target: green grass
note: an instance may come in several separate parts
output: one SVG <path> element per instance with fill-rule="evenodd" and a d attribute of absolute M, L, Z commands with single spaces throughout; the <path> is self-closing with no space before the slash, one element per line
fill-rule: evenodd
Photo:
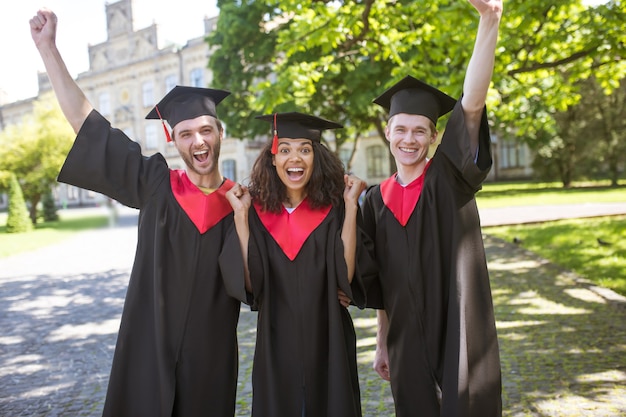
<path fill-rule="evenodd" d="M 477 193 L 477 203 L 480 208 L 492 208 L 514 206 L 537 205 L 568 204 L 594 202 L 600 203 L 613 202 L 626 202 L 626 184 L 623 180 L 617 187 L 611 187 L 609 181 L 597 181 L 595 182 L 584 182 L 574 183 L 572 187 L 566 189 L 559 183 L 530 183 L 526 182 L 488 183 L 484 184 L 483 189 Z"/>
<path fill-rule="evenodd" d="M 528 225 L 488 227 L 483 228 L 484 233 L 511 242 L 516 238 L 520 241 L 519 245 L 564 268 L 575 272 L 579 275 L 599 285 L 613 290 L 626 296 L 626 215 L 585 219 L 564 220 Z"/>
<path fill-rule="evenodd" d="M 53 244 L 70 237 L 75 233 L 79 231 L 102 227 L 108 224 L 108 218 L 106 215 L 93 213 L 85 213 L 75 214 L 67 211 L 59 221 L 42 223 L 38 223 L 34 231 L 25 233 L 6 233 L 6 213 L 0 214 L 0 258 L 9 256 L 41 248 Z"/>

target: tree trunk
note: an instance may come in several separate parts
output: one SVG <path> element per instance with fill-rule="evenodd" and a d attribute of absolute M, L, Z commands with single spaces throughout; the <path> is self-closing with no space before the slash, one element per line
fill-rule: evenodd
<path fill-rule="evenodd" d="M 36 225 L 37 219 L 37 207 L 39 202 L 41 198 L 41 195 L 37 195 L 30 200 L 29 214 L 33 225 Z"/>

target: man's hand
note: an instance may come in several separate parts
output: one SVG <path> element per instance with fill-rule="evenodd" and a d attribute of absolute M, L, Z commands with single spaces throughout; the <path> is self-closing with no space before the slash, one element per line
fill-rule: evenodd
<path fill-rule="evenodd" d="M 346 308 L 350 306 L 351 301 L 349 297 L 347 296 L 343 290 L 339 289 L 338 290 L 338 298 L 341 305 Z"/>
<path fill-rule="evenodd" d="M 494 13 L 500 17 L 502 13 L 503 7 L 503 0 L 467 0 L 471 3 L 481 16 L 486 15 L 490 13 Z"/>
<path fill-rule="evenodd" d="M 57 17 L 50 9 L 43 8 L 38 11 L 36 15 L 31 18 L 29 22 L 31 32 L 31 36 L 35 44 L 38 49 L 45 45 L 54 44 L 56 39 L 57 25 Z"/>
<path fill-rule="evenodd" d="M 381 346 L 377 343 L 373 365 L 374 370 L 379 374 L 381 378 L 387 381 L 390 381 L 390 374 L 389 361 L 388 354 L 386 346 Z"/>

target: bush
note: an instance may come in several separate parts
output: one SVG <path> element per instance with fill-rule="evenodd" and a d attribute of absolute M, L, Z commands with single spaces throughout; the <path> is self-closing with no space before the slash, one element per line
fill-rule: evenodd
<path fill-rule="evenodd" d="M 51 191 L 50 191 L 43 195 L 42 204 L 42 215 L 44 222 L 57 221 L 59 218 L 53 195 Z"/>
<path fill-rule="evenodd" d="M 9 197 L 8 213 L 6 229 L 7 233 L 18 233 L 31 231 L 34 227 L 29 215 L 29 213 L 24 199 L 21 187 L 14 173 L 10 175 L 9 192 Z"/>

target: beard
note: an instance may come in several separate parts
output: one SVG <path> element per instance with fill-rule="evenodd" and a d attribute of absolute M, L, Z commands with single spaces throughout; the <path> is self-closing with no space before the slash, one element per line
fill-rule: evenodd
<path fill-rule="evenodd" d="M 196 160 L 193 155 L 193 150 L 185 153 L 180 153 L 180 155 L 187 168 L 191 171 L 199 175 L 208 175 L 213 173 L 217 170 L 221 144 L 218 140 L 213 146 L 207 146 L 209 153 L 210 164 L 207 166 L 200 169 L 193 164 Z"/>

